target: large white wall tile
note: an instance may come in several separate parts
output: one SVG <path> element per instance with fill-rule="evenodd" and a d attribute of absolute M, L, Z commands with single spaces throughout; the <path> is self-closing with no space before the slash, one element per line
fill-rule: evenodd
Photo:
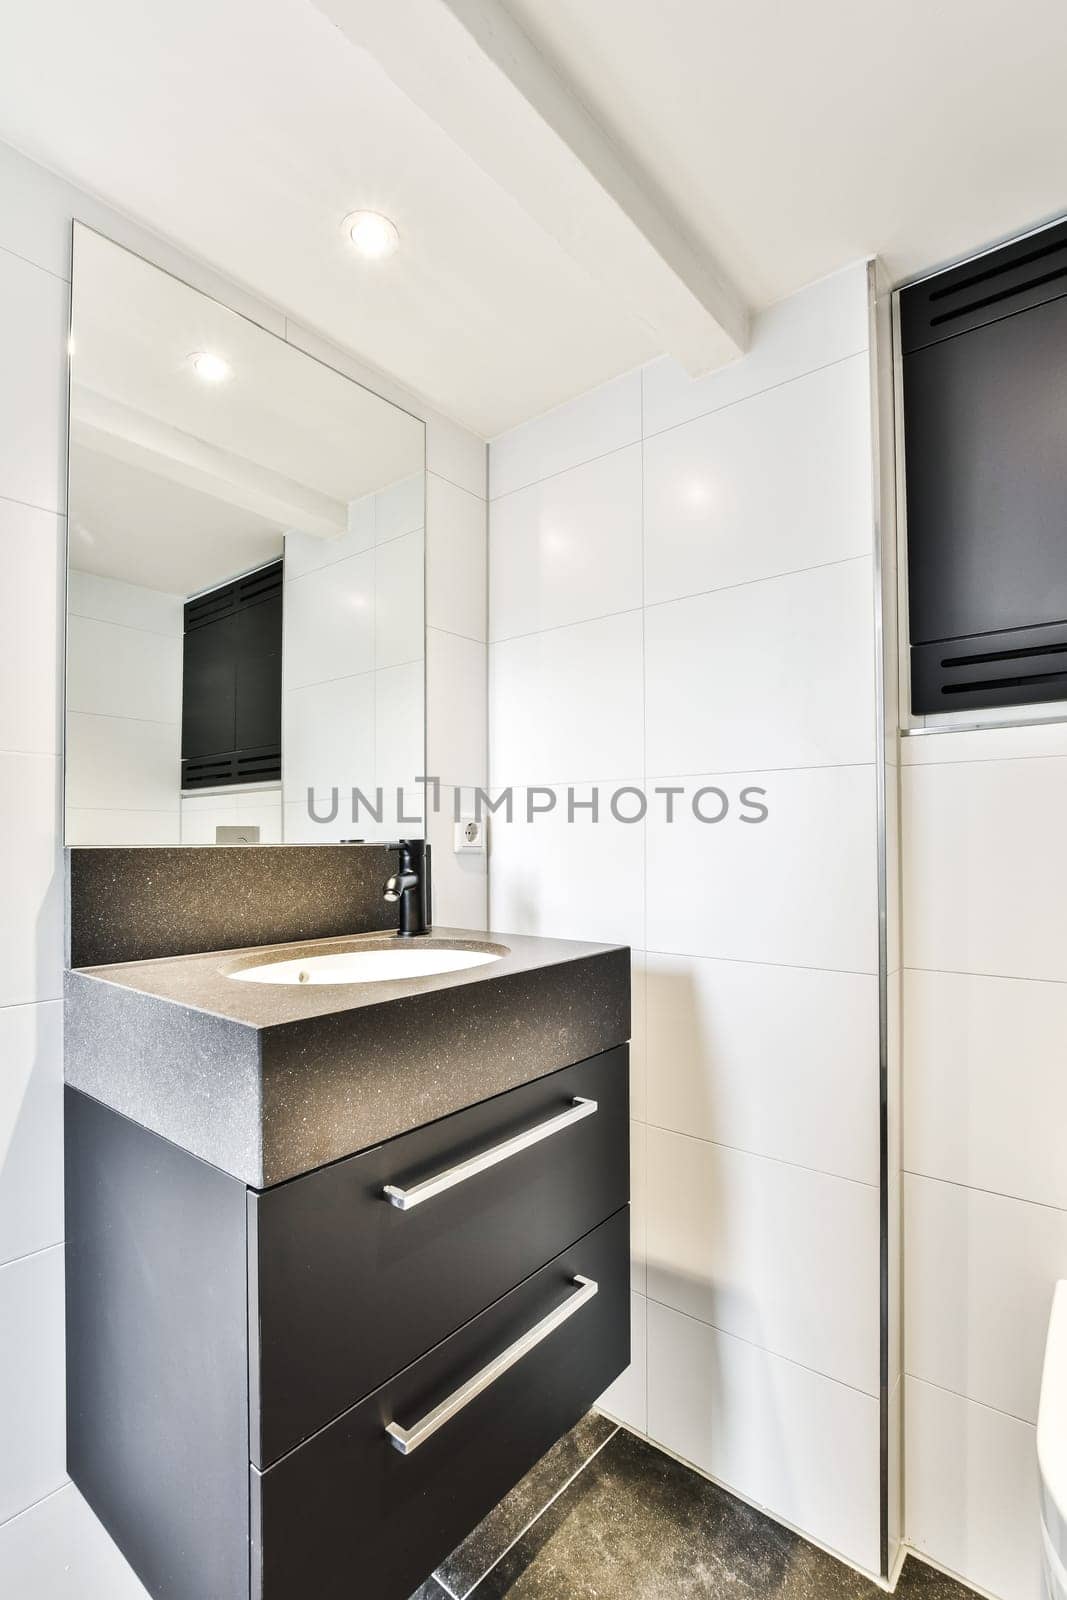
<path fill-rule="evenodd" d="M 3 915 L 0 919 L 0 1005 L 17 1005 L 61 996 L 64 942 L 61 856 L 59 846 L 59 764 L 56 757 L 0 753 L 0 881 L 3 885 Z"/>
<path fill-rule="evenodd" d="M 902 765 L 913 765 L 1039 758 L 1054 756 L 1067 756 L 1067 721 L 1021 723 L 1014 726 L 976 728 L 951 731 L 940 725 L 930 730 L 913 731 L 900 740 Z"/>
<path fill-rule="evenodd" d="M 425 475 L 421 471 L 375 493 L 375 542 L 382 543 L 422 529 L 425 523 L 425 498 L 426 494 Z"/>
<path fill-rule="evenodd" d="M 339 678 L 290 690 L 283 698 L 283 768 L 287 801 L 303 802 L 308 787 L 327 792 L 333 785 L 345 790 L 356 784 L 368 791 L 375 783 L 375 673 L 365 672 L 354 677 Z"/>
<path fill-rule="evenodd" d="M 0 386 L 0 496 L 51 511 L 62 511 L 65 505 L 66 459 L 67 344 L 69 319 L 69 284 L 16 256 L 0 249 L 0 348 L 3 352 L 3 382 Z"/>
<path fill-rule="evenodd" d="M 665 821 L 665 797 L 649 793 L 647 902 L 648 950 L 872 973 L 877 972 L 877 929 L 875 891 L 875 787 L 873 766 L 738 775 L 728 779 L 660 780 L 686 789 L 675 801 L 675 822 Z M 692 803 L 702 787 L 720 787 L 731 805 L 723 822 L 699 822 L 693 816 Z M 753 788 L 764 791 L 757 801 L 769 811 L 765 821 L 745 823 L 739 797 Z M 700 802 L 705 815 L 718 816 L 723 804 L 713 794 Z"/>
<path fill-rule="evenodd" d="M 492 442 L 489 454 L 489 486 L 492 499 L 639 440 L 641 436 L 641 372 L 634 371 L 592 390 L 515 429 Z"/>
<path fill-rule="evenodd" d="M 502 810 L 489 819 L 491 925 L 498 930 L 630 945 L 641 949 L 644 935 L 643 902 L 644 856 L 643 824 L 618 822 L 603 808 L 599 823 L 591 822 L 589 811 L 574 809 L 575 820 L 569 823 L 567 789 L 553 790 L 554 809 L 528 820 L 526 790 L 516 789 L 513 796 L 513 819 L 509 824 Z M 590 798 L 589 786 L 575 786 L 575 799 L 580 803 Z M 538 790 L 532 798 L 536 807 L 547 803 L 548 797 Z M 603 800 L 613 789 L 606 785 Z"/>
<path fill-rule="evenodd" d="M 86 713 L 176 725 L 181 721 L 181 676 L 182 638 L 73 615 L 68 620 L 67 645 L 67 712 Z"/>
<path fill-rule="evenodd" d="M 425 653 L 424 630 L 424 539 L 422 531 L 415 531 L 378 546 L 375 553 L 374 659 L 376 668 L 395 666 L 422 659 Z"/>
<path fill-rule="evenodd" d="M 546 784 L 620 777 L 643 771 L 642 724 L 642 613 L 636 611 L 490 645 L 490 681 L 491 779 L 494 786 L 513 784 Z"/>
<path fill-rule="evenodd" d="M 1031 1425 L 910 1377 L 905 1380 L 905 1525 L 908 1544 L 979 1589 L 1002 1600 L 1040 1600 L 1043 1594 L 1035 1430 Z"/>
<path fill-rule="evenodd" d="M 485 500 L 487 493 L 488 449 L 484 440 L 453 422 L 434 413 L 426 413 L 426 460 L 427 470 Z"/>
<path fill-rule="evenodd" d="M 1067 1212 L 912 1175 L 904 1175 L 905 1320 L 906 1363 L 908 1374 L 1031 1422 L 1036 1422 L 1044 1346 L 1052 1297 L 1057 1279 L 1067 1276 Z"/>
<path fill-rule="evenodd" d="M 485 501 L 431 473 L 427 479 L 426 571 L 426 609 L 428 626 L 484 642 L 487 636 L 487 522 Z"/>
<path fill-rule="evenodd" d="M 640 446 L 635 444 L 508 495 L 492 506 L 490 554 L 492 638 L 502 639 L 640 607 L 643 599 L 642 552 L 642 467 Z"/>
<path fill-rule="evenodd" d="M 71 710 L 67 716 L 67 804 L 75 809 L 167 811 L 178 814 L 180 793 L 179 731 L 177 722 L 141 721 L 128 717 L 89 714 Z"/>
<path fill-rule="evenodd" d="M 649 604 L 870 553 L 873 528 L 868 365 L 863 355 L 650 439 L 645 442 L 645 593 Z"/>
<path fill-rule="evenodd" d="M 406 790 L 414 789 L 418 779 L 426 775 L 424 664 L 421 659 L 375 672 L 375 779 L 389 791 L 401 787 Z"/>
<path fill-rule="evenodd" d="M 631 1363 L 601 1396 L 596 1404 L 598 1409 L 633 1431 L 643 1434 L 647 1431 L 647 1331 L 648 1307 L 643 1295 L 634 1292 L 631 1296 Z"/>
<path fill-rule="evenodd" d="M 1067 811 L 1067 758 L 913 766 L 902 769 L 904 858 L 903 889 L 905 902 L 904 963 L 910 967 L 1067 981 L 1067 941 L 1063 939 L 1062 907 L 1067 897 L 1067 836 L 1061 822 Z"/>
<path fill-rule="evenodd" d="M 285 622 L 285 684 L 286 690 L 369 671 L 374 667 L 375 601 L 375 553 L 367 551 L 313 571 L 286 584 L 284 598 Z"/>
<path fill-rule="evenodd" d="M 650 953 L 646 958 L 648 1050 L 656 1066 L 647 1081 L 647 1118 L 657 1126 L 872 1184 L 878 1182 L 878 990 L 875 976 Z"/>
<path fill-rule="evenodd" d="M 0 1527 L 0 1592 L 16 1600 L 150 1600 L 148 1595 L 108 1533 L 72 1484 L 68 1484 L 32 1509 Z"/>
<path fill-rule="evenodd" d="M 484 643 L 431 628 L 427 630 L 427 671 L 428 694 L 426 739 L 428 755 L 428 772 L 453 786 L 485 786 L 487 779 L 487 652 Z"/>
<path fill-rule="evenodd" d="M 58 1000 L 38 1004 L 0 1007 L 0 1264 L 51 1246 L 63 1239 L 63 1109 L 62 1008 Z"/>
<path fill-rule="evenodd" d="M 0 1267 L 0 1415 L 3 1419 L 3 1448 L 0 1452 L 0 1523 L 61 1486 L 65 1482 L 64 1307 L 63 1250 L 57 1246 Z"/>
<path fill-rule="evenodd" d="M 743 358 L 701 379 L 693 379 L 669 356 L 648 365 L 643 372 L 644 430 L 646 437 L 779 385 L 867 349 L 869 337 L 867 264 L 860 261 L 769 307 L 753 317 L 749 347 Z"/>
<path fill-rule="evenodd" d="M 870 561 L 867 557 L 648 608 L 645 625 L 646 677 L 646 769 L 649 774 L 724 772 L 788 766 L 819 766 L 874 761 L 874 587 Z"/>
<path fill-rule="evenodd" d="M 729 1488 L 868 1571 L 877 1572 L 879 1557 L 879 1425 L 877 1400 L 652 1301 L 648 1308 L 648 1435 Z"/>
<path fill-rule="evenodd" d="M 1062 1061 L 1067 1030 L 1067 985 L 909 970 L 904 975 L 904 1165 L 912 1171 L 1067 1209 L 1067 1173 L 1062 1136 L 1067 1124 L 1067 1075 Z"/>
<path fill-rule="evenodd" d="M 649 1127 L 647 1158 L 647 1291 L 650 1298 L 873 1395 L 878 1391 L 878 1265 L 879 1209 L 876 1188 Z"/>
<path fill-rule="evenodd" d="M 67 611 L 71 615 L 178 638 L 183 635 L 185 597 L 118 581 L 80 570 L 70 570 L 67 576 Z"/>
<path fill-rule="evenodd" d="M 61 709 L 60 662 L 62 657 L 64 520 L 55 514 L 0 498 L 0 559 L 6 579 L 0 589 L 0 750 L 57 753 L 61 748 Z"/>

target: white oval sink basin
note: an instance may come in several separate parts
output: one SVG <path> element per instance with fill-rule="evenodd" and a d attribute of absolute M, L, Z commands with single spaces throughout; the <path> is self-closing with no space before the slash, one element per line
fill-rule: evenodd
<path fill-rule="evenodd" d="M 506 952 L 455 948 L 429 947 L 413 945 L 395 948 L 337 952 L 258 965 L 231 972 L 229 977 L 246 982 L 292 985 L 319 984 L 347 984 L 420 978 L 463 970 L 495 962 Z"/>

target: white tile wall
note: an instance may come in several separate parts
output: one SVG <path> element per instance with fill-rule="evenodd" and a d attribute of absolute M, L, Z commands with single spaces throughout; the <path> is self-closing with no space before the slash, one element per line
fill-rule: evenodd
<path fill-rule="evenodd" d="M 642 730 L 642 614 L 639 610 L 516 638 L 490 645 L 490 723 L 492 730 L 490 777 L 494 786 L 626 777 L 643 769 Z"/>
<path fill-rule="evenodd" d="M 905 1532 L 910 1542 L 965 1580 L 1005 1600 L 1037 1600 L 1040 1572 L 1034 1430 L 1047 1317 L 1055 1281 L 1067 1273 L 1067 1204 L 1061 1136 L 1065 1112 L 1062 1064 L 1067 972 L 1058 906 L 1067 872 L 1061 813 L 1067 790 L 1067 740 L 1061 728 L 994 729 L 903 740 L 904 1063 L 906 1478 Z"/>
<path fill-rule="evenodd" d="M 491 500 L 633 443 L 641 438 L 642 373 L 633 371 L 561 406 L 538 419 L 494 440 L 489 451 L 489 495 Z"/>
<path fill-rule="evenodd" d="M 286 581 L 284 600 L 284 654 L 286 691 L 373 670 L 375 663 L 375 553 L 362 552 Z"/>
<path fill-rule="evenodd" d="M 62 1137 L 62 1008 L 59 1000 L 36 1004 L 0 1006 L 0 1165 L 0 1261 L 10 1262 L 61 1242 L 64 1235 Z"/>
<path fill-rule="evenodd" d="M 849 267 L 776 304 L 753 319 L 749 349 L 744 358 L 696 382 L 670 357 L 652 363 L 643 371 L 643 407 L 645 436 L 652 435 L 821 369 L 866 350 L 868 341 L 868 297 L 864 273 Z"/>
<path fill-rule="evenodd" d="M 487 585 L 486 513 L 485 500 L 431 473 L 427 476 L 427 530 L 426 553 L 427 626 L 484 642 L 487 629 L 486 591 Z"/>
<path fill-rule="evenodd" d="M 516 785 L 516 820 L 491 819 L 491 922 L 498 928 L 630 943 L 633 956 L 633 1364 L 600 1402 L 607 1411 L 870 1571 L 878 1567 L 878 1073 L 874 603 L 866 269 L 856 268 L 758 318 L 752 355 L 697 384 L 667 361 L 627 376 L 515 431 L 490 447 L 490 770 L 493 786 Z M 612 819 L 607 800 L 620 783 L 647 787 L 648 817 L 632 825 Z M 722 789 L 728 811 L 720 822 L 695 820 L 690 806 L 699 788 Z M 603 821 L 565 817 L 568 785 L 584 799 L 599 779 Z M 556 800 L 547 818 L 524 820 L 525 785 L 542 801 Z M 678 788 L 674 823 L 655 788 Z M 701 801 L 709 818 L 723 809 L 713 792 Z"/>
<path fill-rule="evenodd" d="M 13 1597 L 46 1600 L 148 1600 L 147 1592 L 73 1484 L 67 1485 L 24 1514 L 0 1527 L 0 1592 Z"/>
<path fill-rule="evenodd" d="M 909 970 L 905 975 L 905 1042 L 904 1142 L 910 1171 L 1067 1210 L 1067 1164 L 1064 1160 L 1062 1133 L 1067 1126 L 1067 1075 L 1063 1068 L 1063 1048 L 1067 1033 L 1067 986 L 956 973 Z"/>
<path fill-rule="evenodd" d="M 61 690 L 56 642 L 62 632 L 64 540 L 64 520 L 54 513 L 0 498 L 0 558 L 6 578 L 0 589 L 0 750 L 56 754 L 61 750 Z"/>
<path fill-rule="evenodd" d="M 460 787 L 484 783 L 487 767 L 487 655 L 484 642 L 431 628 L 427 629 L 427 673 L 430 682 L 439 686 L 431 700 L 427 731 L 428 771 L 449 785 Z"/>
<path fill-rule="evenodd" d="M 652 1301 L 648 1305 L 648 1435 L 725 1485 L 866 1570 L 878 1569 L 878 1400 Z"/>
<path fill-rule="evenodd" d="M 1035 1433 L 1034 1426 L 908 1376 L 905 1382 L 905 1525 L 908 1544 L 986 1594 L 1022 1600 L 1040 1600 L 1044 1593 L 1041 1570 Z"/>
<path fill-rule="evenodd" d="M 907 1173 L 904 1182 L 904 1221 L 908 1284 L 905 1330 L 909 1372 L 915 1377 L 1031 1422 L 1036 1422 L 1045 1333 L 1055 1282 L 1067 1274 L 1067 1212 Z"/>
<path fill-rule="evenodd" d="M 424 655 L 424 537 L 420 529 L 379 545 L 375 551 L 374 666 L 379 669 L 422 659 Z"/>
<path fill-rule="evenodd" d="M 650 775 L 725 772 L 772 767 L 814 767 L 873 762 L 875 730 L 869 711 L 874 699 L 874 658 L 871 625 L 872 570 L 869 558 L 862 558 L 650 607 L 645 620 L 646 678 L 646 770 Z M 680 685 L 690 685 L 709 714 L 695 717 L 693 695 L 679 693 Z"/>
<path fill-rule="evenodd" d="M 877 978 L 867 975 L 650 953 L 647 957 L 647 1048 L 658 1069 L 647 1080 L 647 1119 L 655 1126 L 871 1184 L 878 1182 L 878 1082 L 865 1066 L 870 1039 L 877 1028 Z"/>
<path fill-rule="evenodd" d="M 63 1250 L 59 1245 L 0 1266 L 0 1414 L 3 1418 L 4 1449 L 0 1452 L 0 1523 L 57 1488 L 65 1479 L 64 1313 Z"/>
<path fill-rule="evenodd" d="M 875 1186 L 857 1183 L 651 1127 L 648 1131 L 647 1293 L 651 1299 L 872 1395 L 878 1390 L 878 1192 Z"/>
<path fill-rule="evenodd" d="M 870 973 L 877 973 L 876 869 L 873 844 L 876 834 L 874 766 L 858 766 L 740 774 L 719 780 L 714 773 L 695 780 L 656 779 L 682 788 L 673 825 L 667 822 L 660 798 L 650 805 L 648 825 L 647 944 L 649 950 Z M 693 802 L 704 788 L 721 790 L 730 807 L 722 822 L 700 822 L 693 814 Z M 745 823 L 741 798 L 752 789 L 761 789 L 768 816 L 762 823 Z M 699 802 L 705 816 L 718 817 L 723 800 L 712 794 Z"/>
<path fill-rule="evenodd" d="M 65 510 L 66 384 L 66 350 L 69 320 L 69 286 L 60 278 L 3 249 L 0 253 L 0 339 L 4 353 L 4 381 L 0 389 L 0 492 L 5 498 L 51 512 Z"/>
<path fill-rule="evenodd" d="M 637 608 L 643 603 L 642 544 L 642 449 L 637 443 L 501 497 L 492 508 L 490 552 L 492 636 L 495 641 Z"/>
<path fill-rule="evenodd" d="M 866 353 L 646 440 L 645 453 L 646 600 L 652 603 L 838 561 L 870 552 L 872 537 L 869 377 Z"/>

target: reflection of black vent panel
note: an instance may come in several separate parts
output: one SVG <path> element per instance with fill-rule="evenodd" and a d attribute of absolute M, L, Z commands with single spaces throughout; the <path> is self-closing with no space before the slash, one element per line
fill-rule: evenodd
<path fill-rule="evenodd" d="M 913 710 L 919 714 L 1067 699 L 1067 224 L 1060 224 L 902 291 L 900 305 L 903 382 Z"/>
<path fill-rule="evenodd" d="M 188 789 L 279 780 L 281 775 L 282 561 L 277 562 L 188 602 L 185 607 L 182 718 L 182 787 Z"/>

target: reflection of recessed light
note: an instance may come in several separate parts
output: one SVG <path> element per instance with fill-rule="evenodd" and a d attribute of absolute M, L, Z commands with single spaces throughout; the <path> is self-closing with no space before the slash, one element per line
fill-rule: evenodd
<path fill-rule="evenodd" d="M 190 363 L 197 374 L 203 381 L 214 383 L 223 381 L 231 375 L 231 368 L 225 360 L 214 354 L 206 352 L 193 353 L 189 358 Z"/>
<path fill-rule="evenodd" d="M 373 211 L 356 211 L 345 218 L 341 228 L 357 251 L 367 259 L 384 259 L 395 251 L 400 240 L 396 225 L 388 218 Z"/>

